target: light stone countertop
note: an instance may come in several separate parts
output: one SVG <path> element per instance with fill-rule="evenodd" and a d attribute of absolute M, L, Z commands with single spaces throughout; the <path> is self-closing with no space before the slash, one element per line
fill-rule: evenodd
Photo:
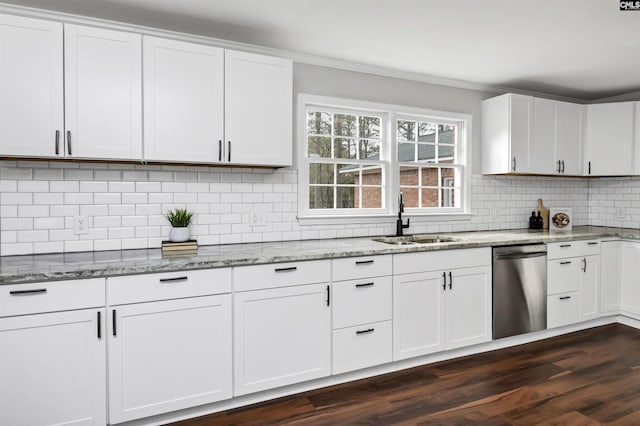
<path fill-rule="evenodd" d="M 526 229 L 433 234 L 439 236 L 453 238 L 457 241 L 428 244 L 405 245 L 399 246 L 373 241 L 371 237 L 275 242 L 208 246 L 200 246 L 197 254 L 163 256 L 160 249 L 151 249 L 14 256 L 0 257 L 0 285 L 44 281 L 78 279 L 197 269 L 213 268 L 361 256 L 482 247 L 491 247 L 514 244 L 541 243 L 598 238 L 640 239 L 640 229 L 580 226 L 567 233 L 550 233 L 545 230 L 530 230 Z"/>

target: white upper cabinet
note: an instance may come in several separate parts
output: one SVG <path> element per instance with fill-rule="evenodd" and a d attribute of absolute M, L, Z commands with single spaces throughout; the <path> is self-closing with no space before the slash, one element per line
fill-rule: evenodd
<path fill-rule="evenodd" d="M 532 171 L 531 163 L 532 149 L 532 121 L 533 97 L 514 94 L 506 94 L 482 101 L 481 133 L 482 137 L 482 174 L 528 173 Z"/>
<path fill-rule="evenodd" d="M 145 36 L 143 42 L 144 80 L 144 137 L 145 159 L 151 161 L 169 160 L 183 162 L 214 163 L 224 161 L 224 49 L 215 47 Z"/>
<path fill-rule="evenodd" d="M 225 53 L 225 126 L 226 158 L 229 163 L 248 165 L 288 166 L 292 164 L 292 61 L 284 59 L 228 50 Z"/>
<path fill-rule="evenodd" d="M 65 91 L 66 157 L 78 158 L 121 159 L 142 159 L 142 89 L 141 36 L 137 34 L 73 25 L 65 25 Z"/>
<path fill-rule="evenodd" d="M 5 15 L 0 15 L 0 155 L 39 157 L 56 157 L 56 134 L 58 139 L 58 152 L 62 152 L 63 114 L 63 29 L 62 23 Z"/>
<path fill-rule="evenodd" d="M 584 122 L 584 106 L 576 104 L 539 98 L 533 98 L 533 123 L 531 172 L 541 174 L 582 175 L 582 138 Z"/>
<path fill-rule="evenodd" d="M 587 123 L 584 166 L 584 174 L 594 176 L 630 175 L 634 173 L 634 102 L 621 102 L 619 103 L 595 104 L 587 105 Z"/>

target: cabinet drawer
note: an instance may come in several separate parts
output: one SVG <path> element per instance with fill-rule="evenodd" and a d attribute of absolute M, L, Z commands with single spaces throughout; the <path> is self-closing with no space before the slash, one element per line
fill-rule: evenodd
<path fill-rule="evenodd" d="M 547 244 L 547 259 L 555 259 L 573 257 L 595 255 L 600 254 L 600 248 L 601 242 L 598 240 L 583 240 L 579 241 L 570 241 Z"/>
<path fill-rule="evenodd" d="M 582 271 L 582 258 L 569 258 L 567 259 L 561 259 L 551 260 L 547 262 L 547 295 L 562 293 L 579 290 L 579 282 Z"/>
<path fill-rule="evenodd" d="M 222 268 L 220 269 L 210 269 L 181 271 L 152 274 L 146 274 L 107 278 L 107 300 L 109 305 L 114 305 L 162 300 L 227 293 L 231 291 L 231 268 Z"/>
<path fill-rule="evenodd" d="M 338 282 L 333 284 L 333 328 L 335 329 L 369 323 L 390 320 L 392 316 L 392 278 L 388 276 L 365 279 Z"/>
<path fill-rule="evenodd" d="M 333 374 L 337 374 L 390 362 L 392 361 L 392 321 L 387 321 L 369 324 L 337 330 L 333 332 Z"/>
<path fill-rule="evenodd" d="M 7 316 L 40 313 L 105 306 L 105 278 L 99 278 L 91 279 L 48 282 L 8 285 L 0 286 L 0 317 Z"/>
<path fill-rule="evenodd" d="M 306 284 L 326 282 L 330 281 L 331 276 L 330 271 L 331 265 L 330 260 L 320 260 L 318 261 L 312 261 L 289 263 L 267 264 L 234 268 L 233 274 L 234 284 L 234 291 L 239 291 L 256 290 Z"/>
<path fill-rule="evenodd" d="M 385 255 L 383 256 L 373 256 L 337 259 L 333 259 L 333 281 L 349 280 L 361 278 L 381 276 L 392 274 L 392 255 Z"/>
<path fill-rule="evenodd" d="M 547 328 L 552 328 L 575 323 L 580 321 L 580 294 L 577 290 L 576 292 L 571 292 L 559 294 L 547 297 Z"/>

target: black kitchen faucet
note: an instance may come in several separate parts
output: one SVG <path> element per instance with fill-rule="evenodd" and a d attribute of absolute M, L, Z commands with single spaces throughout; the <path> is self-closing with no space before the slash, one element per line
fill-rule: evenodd
<path fill-rule="evenodd" d="M 410 219 L 408 218 L 406 224 L 403 224 L 402 217 L 402 213 L 404 212 L 403 193 L 400 191 L 398 199 L 398 218 L 396 222 L 396 236 L 403 236 L 403 229 L 409 228 L 410 224 Z"/>

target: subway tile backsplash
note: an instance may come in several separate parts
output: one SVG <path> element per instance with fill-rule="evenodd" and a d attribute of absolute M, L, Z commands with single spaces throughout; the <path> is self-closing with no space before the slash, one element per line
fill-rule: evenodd
<path fill-rule="evenodd" d="M 2 161 L 0 165 L 0 255 L 140 248 L 157 248 L 170 231 L 164 214 L 168 209 L 185 207 L 197 213 L 191 229 L 200 245 L 382 235 L 395 232 L 395 218 L 389 218 L 376 223 L 322 224 L 300 224 L 297 220 L 297 172 L 292 169 L 257 169 L 180 166 L 156 166 L 124 164 Z M 522 228 L 527 226 L 530 213 L 537 205 L 536 200 L 542 197 L 547 207 L 573 207 L 575 225 L 587 224 L 637 227 L 640 219 L 640 179 L 605 179 L 591 180 L 572 178 L 478 176 L 471 178 L 471 217 L 462 219 L 412 219 L 410 232 L 446 232 Z M 74 216 L 87 216 L 90 231 L 83 235 L 74 235 Z M 255 208 L 264 214 L 265 225 L 251 225 L 250 214 Z M 628 215 L 624 221 L 615 220 L 616 206 L 624 206 Z"/>

